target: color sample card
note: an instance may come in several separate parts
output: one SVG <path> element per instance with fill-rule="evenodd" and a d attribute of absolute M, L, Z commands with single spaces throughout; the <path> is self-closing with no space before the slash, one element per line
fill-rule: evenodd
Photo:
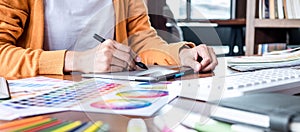
<path fill-rule="evenodd" d="M 31 96 L 39 94 L 39 93 L 55 89 L 61 88 L 67 86 L 69 86 L 73 84 L 73 81 L 64 80 L 51 78 L 40 76 L 36 77 L 28 78 L 16 80 L 8 80 L 9 85 L 11 94 L 13 98 L 17 98 L 27 96 Z"/>
<path fill-rule="evenodd" d="M 112 80 L 92 79 L 88 79 L 71 85 L 45 92 L 34 96 L 16 99 L 10 100 L 3 103 L 6 104 L 11 104 L 29 107 L 49 108 L 66 108 L 70 110 L 81 111 L 95 112 L 108 113 L 123 114 L 127 115 L 150 116 L 169 101 L 168 92 L 166 89 L 156 90 L 142 90 L 139 88 L 132 88 L 128 83 L 120 82 L 112 82 Z"/>

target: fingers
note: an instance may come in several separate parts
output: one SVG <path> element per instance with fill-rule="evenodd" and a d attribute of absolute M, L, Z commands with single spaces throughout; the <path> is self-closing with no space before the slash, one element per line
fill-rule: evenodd
<path fill-rule="evenodd" d="M 129 47 L 125 45 L 118 43 L 114 41 L 115 42 L 114 45 L 115 48 L 126 53 L 130 54 L 132 58 L 136 58 L 137 56 L 137 54 Z"/>
<path fill-rule="evenodd" d="M 111 49 L 112 49 L 111 65 L 113 65 L 121 67 L 125 69 L 126 70 L 135 70 L 136 68 L 136 66 L 133 59 L 131 55 L 133 51 L 129 47 L 118 43 L 112 40 L 106 40 L 106 41 L 102 43 L 104 47 L 105 46 Z"/>
<path fill-rule="evenodd" d="M 203 68 L 207 67 L 212 61 L 212 60 L 211 56 L 209 52 L 210 52 L 208 47 L 206 45 L 202 44 L 203 45 L 200 45 L 196 47 L 197 52 L 197 56 L 198 55 L 202 57 L 202 61 L 200 63 L 202 67 Z M 197 58 L 194 59 L 197 60 Z"/>
<path fill-rule="evenodd" d="M 217 59 L 217 58 L 214 51 L 211 47 L 207 47 L 206 45 L 200 45 L 191 49 L 187 49 L 181 52 L 180 53 L 180 58 L 183 65 L 188 66 L 189 66 L 194 69 L 195 72 L 203 71 L 205 72 L 214 70 L 217 64 L 218 64 Z"/>
<path fill-rule="evenodd" d="M 130 54 L 126 52 L 124 52 L 118 49 L 116 49 L 113 54 L 113 56 L 120 60 L 124 62 L 125 63 L 122 63 L 125 69 L 126 67 L 127 69 L 128 70 L 135 70 L 136 68 L 134 61 Z M 119 66 L 121 66 L 120 64 Z M 128 65 L 128 69 L 127 67 Z"/>
<path fill-rule="evenodd" d="M 184 64 L 186 66 L 188 66 L 194 69 L 195 72 L 199 72 L 202 68 L 201 64 L 193 59 L 194 58 L 189 57 L 191 58 L 186 58 Z"/>
<path fill-rule="evenodd" d="M 111 61 L 111 64 L 109 65 L 119 66 L 117 67 L 122 67 L 124 70 L 128 68 L 128 64 L 126 62 L 119 59 L 115 57 L 113 57 Z"/>
<path fill-rule="evenodd" d="M 130 70 L 128 71 L 137 70 L 135 68 L 131 68 L 129 67 L 127 62 L 121 60 L 115 57 L 113 57 L 111 63 L 111 65 L 116 66 L 123 68 L 123 70 Z"/>
<path fill-rule="evenodd" d="M 115 42 L 114 45 L 114 46 L 118 51 L 113 55 L 116 55 L 116 57 L 126 62 L 128 62 L 130 68 L 132 69 L 136 69 L 136 66 L 134 62 L 134 57 L 135 59 L 137 55 L 136 54 L 131 48 L 125 45 Z"/>
<path fill-rule="evenodd" d="M 117 66 L 110 66 L 110 68 L 108 72 L 117 72 L 125 70 L 121 67 Z"/>
<path fill-rule="evenodd" d="M 130 47 L 127 46 L 116 42 L 112 40 L 106 40 L 109 41 L 113 42 L 113 45 L 115 48 L 127 53 L 130 53 L 132 51 Z"/>
<path fill-rule="evenodd" d="M 216 55 L 213 49 L 214 48 L 208 47 L 208 50 L 211 60 L 210 64 L 205 67 L 203 67 L 202 71 L 206 71 L 204 72 L 209 71 L 210 71 L 214 70 L 218 63 Z"/>
<path fill-rule="evenodd" d="M 129 54 L 131 58 L 129 59 L 134 59 L 138 62 L 142 61 L 141 60 L 133 50 L 129 47 L 125 45 L 121 44 L 115 42 L 114 45 L 116 48 L 117 49 L 126 53 L 127 54 Z M 134 64 L 134 61 L 132 61 L 133 63 L 131 64 Z"/>

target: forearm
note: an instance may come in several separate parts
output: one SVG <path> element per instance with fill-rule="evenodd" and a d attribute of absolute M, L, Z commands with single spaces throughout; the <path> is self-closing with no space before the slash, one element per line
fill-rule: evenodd
<path fill-rule="evenodd" d="M 1 62 L 0 69 L 0 75 L 6 77 L 22 77 L 35 76 L 39 74 L 63 74 L 63 61 L 65 53 L 65 51 L 44 51 L 40 49 L 33 49 L 29 48 L 25 49 L 20 47 L 17 47 L 11 44 L 0 44 L 0 58 Z"/>
<path fill-rule="evenodd" d="M 77 71 L 82 72 L 82 70 L 80 70 L 80 66 L 81 64 L 79 63 L 84 63 L 84 60 L 80 59 L 82 58 L 81 52 L 73 51 L 66 51 L 64 62 L 64 67 L 63 71 L 66 72 Z"/>
<path fill-rule="evenodd" d="M 65 55 L 64 66 L 64 72 L 69 72 L 73 71 L 73 67 L 74 55 L 74 51 L 67 51 Z"/>

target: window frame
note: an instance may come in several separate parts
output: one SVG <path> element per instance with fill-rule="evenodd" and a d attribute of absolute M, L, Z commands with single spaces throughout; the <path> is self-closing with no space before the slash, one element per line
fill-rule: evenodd
<path fill-rule="evenodd" d="M 179 22 L 203 22 L 211 20 L 230 20 L 235 19 L 236 15 L 236 0 L 230 0 L 230 18 L 228 19 L 217 19 L 219 18 L 213 19 L 195 19 L 193 18 L 192 20 L 191 16 L 192 6 L 191 1 L 193 0 L 186 0 L 186 18 L 184 19 L 175 19 Z"/>

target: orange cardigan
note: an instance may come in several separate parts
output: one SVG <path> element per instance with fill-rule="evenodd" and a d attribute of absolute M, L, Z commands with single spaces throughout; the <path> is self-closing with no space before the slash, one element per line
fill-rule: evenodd
<path fill-rule="evenodd" d="M 40 74 L 63 74 L 64 58 L 66 50 L 52 51 L 43 51 L 44 27 L 44 11 L 43 0 L 0 0 L 0 76 L 9 77 L 15 77 L 34 76 Z M 148 64 L 175 65 L 179 64 L 178 50 L 185 44 L 194 45 L 191 43 L 184 43 L 168 44 L 159 37 L 157 35 L 155 30 L 150 25 L 147 13 L 143 0 L 113 0 L 116 17 L 115 36 L 116 41 L 129 46 L 142 57 L 142 61 Z"/>

